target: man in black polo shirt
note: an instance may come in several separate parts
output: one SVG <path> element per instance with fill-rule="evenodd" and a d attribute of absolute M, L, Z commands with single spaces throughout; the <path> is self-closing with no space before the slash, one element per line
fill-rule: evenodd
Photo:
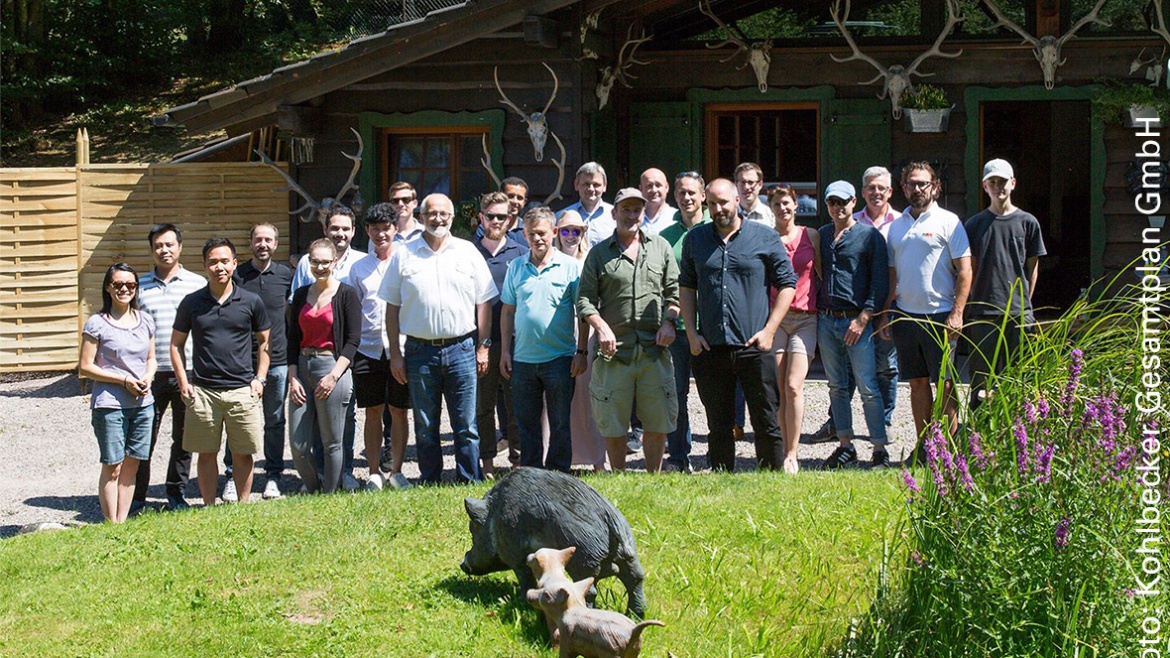
<path fill-rule="evenodd" d="M 853 430 L 849 372 L 851 367 L 857 388 L 861 395 L 866 421 L 874 447 L 872 461 L 874 467 L 881 468 L 889 466 L 884 404 L 879 390 L 874 352 L 874 315 L 882 310 L 889 287 L 888 255 L 882 234 L 876 228 L 857 222 L 852 213 L 856 200 L 854 186 L 846 181 L 835 181 L 826 188 L 825 199 L 832 223 L 820 227 L 820 250 L 823 276 L 817 299 L 818 316 L 818 345 L 830 390 L 830 409 L 840 444 L 823 465 L 830 470 L 853 465 L 857 460 Z"/>
<path fill-rule="evenodd" d="M 742 387 L 754 429 L 756 454 L 760 468 L 779 470 L 786 457 L 777 415 L 779 400 L 778 374 L 771 348 L 772 339 L 794 297 L 796 276 L 777 232 L 756 222 L 742 220 L 736 209 L 739 202 L 735 184 L 722 177 L 707 184 L 706 195 L 712 222 L 692 229 L 684 239 L 679 278 L 681 306 L 693 360 L 692 369 L 709 424 L 709 450 L 712 468 L 734 471 L 735 381 Z M 769 304 L 769 286 L 778 290 L 775 300 Z"/>
<path fill-rule="evenodd" d="M 253 227 L 249 235 L 253 258 L 240 265 L 233 276 L 234 284 L 261 297 L 271 324 L 269 345 L 270 351 L 270 366 L 267 373 L 262 401 L 265 422 L 263 451 L 265 462 L 266 483 L 263 492 L 263 499 L 281 498 L 280 481 L 284 468 L 286 422 L 285 405 L 288 386 L 287 345 L 285 315 L 293 274 L 292 267 L 273 259 L 279 243 L 279 229 L 271 223 L 262 223 Z M 230 449 L 225 451 L 225 463 L 228 480 L 224 487 L 223 499 L 231 503 L 237 496 L 232 475 L 232 454 Z M 257 347 L 253 344 L 253 360 L 257 359 Z"/>
<path fill-rule="evenodd" d="M 176 367 L 176 376 L 188 411 L 185 424 L 184 449 L 198 454 L 198 483 L 205 505 L 214 505 L 219 474 L 217 463 L 221 432 L 226 428 L 228 445 L 235 457 L 234 479 L 240 502 L 248 502 L 252 483 L 253 455 L 260 450 L 263 440 L 264 420 L 261 400 L 270 363 L 269 338 L 270 324 L 262 299 L 234 284 L 232 278 L 237 264 L 235 246 L 227 238 L 211 238 L 205 244 L 202 251 L 209 286 L 185 297 L 178 307 L 171 342 L 171 362 L 184 367 Z M 188 334 L 193 336 L 192 365 L 193 377 L 188 381 L 184 352 Z M 255 368 L 252 359 L 252 335 L 256 339 L 257 356 Z"/>

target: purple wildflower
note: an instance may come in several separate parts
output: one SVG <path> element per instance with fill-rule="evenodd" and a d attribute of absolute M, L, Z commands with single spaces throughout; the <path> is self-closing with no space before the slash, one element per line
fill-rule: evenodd
<path fill-rule="evenodd" d="M 926 562 L 925 558 L 921 554 L 915 551 L 910 554 L 910 556 L 913 562 L 920 568 L 925 566 Z"/>
<path fill-rule="evenodd" d="M 1046 483 L 1050 480 L 1051 474 L 1051 463 L 1056 448 L 1055 444 L 1050 443 L 1040 452 L 1036 456 L 1034 469 L 1038 476 L 1036 481 L 1041 484 Z"/>
<path fill-rule="evenodd" d="M 977 469 L 981 471 L 986 469 L 989 461 L 989 459 L 983 451 L 981 443 L 981 437 L 978 432 L 972 431 L 969 436 L 969 441 L 970 451 Z"/>
<path fill-rule="evenodd" d="M 1068 517 L 1062 517 L 1058 523 L 1054 535 L 1054 546 L 1058 552 L 1066 548 L 1068 544 L 1070 520 Z"/>
<path fill-rule="evenodd" d="M 960 477 L 960 481 L 968 493 L 974 490 L 974 481 L 969 471 L 967 462 L 965 456 L 959 453 L 956 457 L 956 461 Z"/>
<path fill-rule="evenodd" d="M 1046 399 L 1040 398 L 1038 401 L 1037 406 L 1040 419 L 1047 419 L 1050 413 L 1050 408 L 1048 403 Z"/>
<path fill-rule="evenodd" d="M 946 497 L 949 492 L 949 488 L 945 476 L 945 463 L 940 469 L 940 462 L 949 461 L 953 462 L 946 448 L 941 429 L 937 421 L 931 424 L 931 434 L 926 440 L 924 445 L 927 455 L 927 462 L 940 497 Z"/>
<path fill-rule="evenodd" d="M 1023 425 L 1017 421 L 1014 425 L 1013 433 L 1016 441 L 1018 471 L 1020 475 L 1025 475 L 1028 470 L 1030 460 L 1031 462 L 1028 446 L 1028 439 L 1027 434 Z"/>
<path fill-rule="evenodd" d="M 907 470 L 903 468 L 902 473 L 903 483 L 911 493 L 917 494 L 921 492 L 921 488 L 911 473 Z"/>
<path fill-rule="evenodd" d="M 1030 401 L 1025 400 L 1024 405 L 1025 417 L 1029 425 L 1034 425 L 1037 421 L 1038 416 L 1036 408 Z"/>
<path fill-rule="evenodd" d="M 1079 384 L 1079 380 L 1083 365 L 1083 352 L 1079 349 L 1073 349 L 1069 366 L 1069 378 L 1061 398 L 1061 406 L 1064 407 L 1066 416 L 1071 411 L 1073 400 Z"/>
<path fill-rule="evenodd" d="M 1121 480 L 1124 473 L 1128 471 L 1131 467 L 1138 451 L 1136 446 L 1128 446 L 1119 452 L 1116 457 L 1113 466 L 1113 474 L 1115 480 Z"/>

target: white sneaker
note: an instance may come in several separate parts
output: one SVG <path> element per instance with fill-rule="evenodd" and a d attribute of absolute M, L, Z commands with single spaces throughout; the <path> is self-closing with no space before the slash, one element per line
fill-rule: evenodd
<path fill-rule="evenodd" d="M 380 474 L 372 474 L 366 482 L 365 489 L 367 491 L 380 491 L 383 487 L 384 477 Z"/>
<path fill-rule="evenodd" d="M 263 492 L 263 498 L 267 500 L 282 498 L 283 495 L 280 489 L 278 481 L 274 479 L 268 479 Z"/>
<path fill-rule="evenodd" d="M 413 486 L 407 478 L 401 473 L 395 473 L 386 480 L 386 485 L 396 489 L 407 489 Z"/>
<path fill-rule="evenodd" d="M 341 481 L 342 489 L 348 492 L 352 492 L 361 489 L 361 485 L 351 473 L 346 473 L 342 475 Z"/>
<path fill-rule="evenodd" d="M 238 501 L 238 496 L 236 486 L 233 478 L 229 477 L 225 482 L 222 493 L 221 498 L 224 502 L 233 503 Z"/>

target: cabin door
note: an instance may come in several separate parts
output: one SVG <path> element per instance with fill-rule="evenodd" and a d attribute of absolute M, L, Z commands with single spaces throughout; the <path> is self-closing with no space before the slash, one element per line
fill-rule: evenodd
<path fill-rule="evenodd" d="M 1038 317 L 1053 317 L 1070 306 L 1091 281 L 1091 156 L 1090 103 L 1086 101 L 992 101 L 980 103 L 980 165 L 993 158 L 1003 158 L 1013 165 L 1017 182 L 1012 202 L 1018 207 L 1035 215 L 1039 221 L 1048 255 L 1040 260 L 1038 284 L 1033 299 Z M 968 192 L 980 195 L 979 209 L 987 207 L 987 198 L 981 187 Z"/>

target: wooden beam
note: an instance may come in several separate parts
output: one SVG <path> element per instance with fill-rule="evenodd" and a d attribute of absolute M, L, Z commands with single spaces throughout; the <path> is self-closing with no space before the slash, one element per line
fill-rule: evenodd
<path fill-rule="evenodd" d="M 379 74 L 420 60 L 472 41 L 480 35 L 519 24 L 527 14 L 544 14 L 574 3 L 576 0 L 484 0 L 475 5 L 475 11 L 454 11 L 447 15 L 434 16 L 420 24 L 420 29 L 381 42 L 372 38 L 367 45 L 356 47 L 352 45 L 336 53 L 318 56 L 319 65 L 303 72 L 293 68 L 285 80 L 251 94 L 242 100 L 190 116 L 182 121 L 188 130 L 199 131 L 230 125 L 251 125 L 253 120 L 275 113 L 277 104 L 294 105 Z"/>

